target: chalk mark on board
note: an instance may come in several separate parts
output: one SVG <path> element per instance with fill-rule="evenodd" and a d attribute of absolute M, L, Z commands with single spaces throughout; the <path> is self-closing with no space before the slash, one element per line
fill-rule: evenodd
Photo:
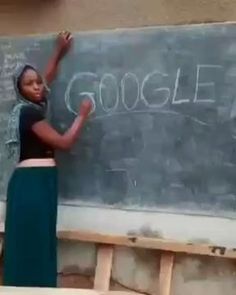
<path fill-rule="evenodd" d="M 105 73 L 102 78 L 99 85 L 99 97 L 100 103 L 102 107 L 102 109 L 106 112 L 117 110 L 116 109 L 119 103 L 119 90 L 116 78 L 113 74 L 107 73 Z M 116 91 L 115 92 L 115 102 L 113 106 L 111 107 L 106 106 L 104 103 L 103 97 L 102 93 L 105 88 L 106 90 L 106 86 L 107 88 L 105 81 L 107 80 L 110 79 L 110 81 L 113 81 L 115 86 Z"/>
<path fill-rule="evenodd" d="M 187 118 L 189 118 L 193 121 L 203 126 L 208 126 L 210 125 L 205 122 L 200 120 L 192 116 L 188 115 L 173 111 L 163 110 L 158 109 L 154 110 L 155 109 L 151 109 L 147 110 L 137 110 L 130 112 L 124 112 L 110 113 L 92 118 L 90 121 L 98 120 L 107 118 L 108 117 L 118 116 L 121 115 L 140 114 L 151 113 L 149 114 L 155 113 L 166 114 L 170 114 L 174 115 L 183 116 Z"/>
<path fill-rule="evenodd" d="M 206 99 L 202 99 L 198 98 L 198 94 L 200 86 L 201 87 L 212 87 L 214 90 L 215 82 L 211 81 L 207 82 L 200 82 L 200 70 L 203 69 L 219 69 L 224 68 L 220 65 L 206 64 L 198 64 L 197 67 L 197 74 L 196 85 L 193 103 L 202 102 L 214 103 L 215 101 L 216 100 L 212 98 Z"/>
<path fill-rule="evenodd" d="M 137 106 L 139 99 L 140 94 L 139 87 L 139 81 L 136 75 L 132 73 L 126 73 L 123 77 L 121 81 L 121 96 L 123 104 L 126 110 L 129 111 L 133 110 Z M 130 80 L 134 79 L 132 80 L 136 83 L 137 89 L 137 95 L 135 99 L 135 101 L 132 106 L 128 106 L 128 105 L 125 100 L 125 86 L 127 82 L 128 78 Z"/>
<path fill-rule="evenodd" d="M 176 100 L 177 92 L 179 87 L 180 71 L 182 69 L 178 68 L 176 76 L 175 84 L 174 89 L 172 101 L 173 104 L 178 104 L 187 103 L 191 101 L 188 99 L 180 99 Z"/>
<path fill-rule="evenodd" d="M 234 163 L 230 162 L 224 162 L 223 165 L 227 167 L 235 167 L 236 165 Z"/>
<path fill-rule="evenodd" d="M 141 87 L 140 91 L 141 95 L 140 99 L 142 100 L 147 107 L 156 108 L 160 108 L 167 104 L 168 100 L 169 102 L 170 94 L 170 89 L 167 87 L 163 87 L 157 88 L 152 91 L 155 93 L 159 93 L 161 92 L 166 93 L 166 96 L 164 96 L 164 100 L 161 103 L 157 104 L 153 103 L 149 103 L 144 93 L 145 86 L 149 79 L 156 75 L 160 75 L 162 77 L 168 77 L 168 74 L 162 73 L 156 70 L 146 75 L 141 85 Z"/>
<path fill-rule="evenodd" d="M 70 92 L 73 85 L 75 81 L 79 79 L 84 77 L 96 79 L 97 77 L 97 75 L 91 72 L 85 72 L 81 73 L 76 73 L 72 78 L 68 84 L 65 94 L 65 99 L 64 97 L 65 104 L 68 110 L 75 115 L 77 115 L 77 111 L 75 111 L 71 105 L 71 99 Z M 92 101 L 93 105 L 92 113 L 93 112 L 94 112 L 96 108 L 96 105 L 94 97 L 94 93 L 90 91 L 85 92 L 85 91 L 81 93 L 82 96 L 86 96 Z"/>

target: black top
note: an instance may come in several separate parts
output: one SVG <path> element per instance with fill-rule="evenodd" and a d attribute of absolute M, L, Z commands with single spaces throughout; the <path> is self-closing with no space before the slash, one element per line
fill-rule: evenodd
<path fill-rule="evenodd" d="M 43 112 L 39 109 L 37 109 L 32 106 L 25 106 L 21 109 L 19 126 L 20 140 L 20 162 L 27 159 L 50 158 L 54 157 L 53 149 L 43 142 L 32 130 L 32 126 L 37 122 L 41 121 L 45 119 Z"/>

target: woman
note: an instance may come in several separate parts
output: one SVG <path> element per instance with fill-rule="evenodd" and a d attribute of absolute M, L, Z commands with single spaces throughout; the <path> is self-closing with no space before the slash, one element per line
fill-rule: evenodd
<path fill-rule="evenodd" d="M 47 102 L 45 99 L 46 85 L 50 84 L 55 77 L 59 63 L 70 47 L 72 38 L 70 33 L 61 33 L 58 38 L 56 49 L 46 68 L 44 80 L 32 66 L 27 65 L 20 68 L 14 78 L 15 85 L 18 101 L 11 114 L 8 129 L 8 139 L 7 143 L 12 157 L 15 152 L 19 152 L 19 162 L 9 182 L 7 196 L 7 208 L 5 228 L 4 267 L 4 285 L 12 286 L 55 287 L 57 275 L 56 250 L 57 191 L 57 172 L 54 157 L 54 149 L 69 149 L 77 139 L 85 121 L 90 113 L 92 107 L 90 101 L 84 101 L 81 106 L 80 115 L 74 121 L 71 127 L 62 135 L 52 128 L 45 119 Z"/>

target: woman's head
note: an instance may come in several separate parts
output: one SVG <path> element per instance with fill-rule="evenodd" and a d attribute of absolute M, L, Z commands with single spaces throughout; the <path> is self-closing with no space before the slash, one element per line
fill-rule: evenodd
<path fill-rule="evenodd" d="M 43 101 L 44 89 L 44 85 L 43 80 L 39 73 L 31 66 L 27 65 L 22 68 L 20 72 L 16 78 L 16 84 L 17 90 L 21 96 L 25 99 L 30 101 L 34 103 L 39 103 Z"/>

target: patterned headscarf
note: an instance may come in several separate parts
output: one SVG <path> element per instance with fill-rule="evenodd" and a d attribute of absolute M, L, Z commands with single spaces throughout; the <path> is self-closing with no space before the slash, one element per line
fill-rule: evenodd
<path fill-rule="evenodd" d="M 7 147 L 8 157 L 9 158 L 13 157 L 19 159 L 20 151 L 20 144 L 19 125 L 20 115 L 22 107 L 29 105 L 37 109 L 39 109 L 45 112 L 46 112 L 47 103 L 45 102 L 40 104 L 36 104 L 23 97 L 19 88 L 20 80 L 27 69 L 32 69 L 37 72 L 38 72 L 32 65 L 26 64 L 18 67 L 14 75 L 13 76 L 13 80 L 16 96 L 16 102 L 10 114 L 8 122 L 6 138 L 6 142 L 5 142 Z M 44 82 L 45 87 L 45 91 L 46 89 L 48 92 L 48 88 Z"/>

